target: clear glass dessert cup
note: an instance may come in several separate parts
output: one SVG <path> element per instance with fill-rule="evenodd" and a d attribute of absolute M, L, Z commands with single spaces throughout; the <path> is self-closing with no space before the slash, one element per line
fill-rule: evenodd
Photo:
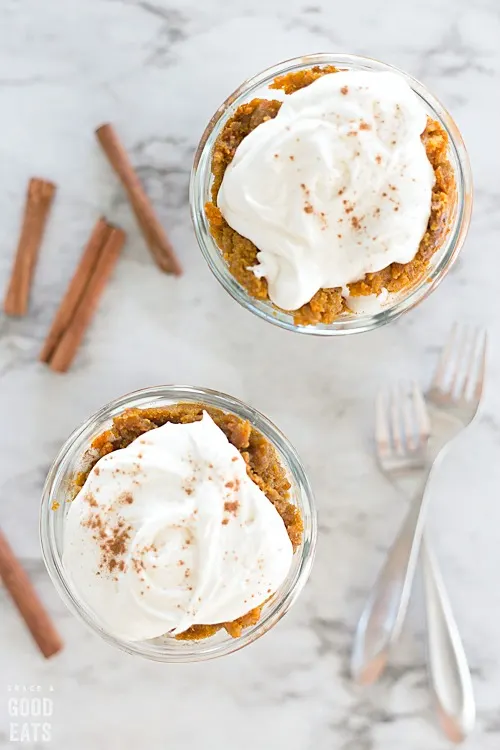
<path fill-rule="evenodd" d="M 246 81 L 220 106 L 205 129 L 195 155 L 190 184 L 190 208 L 196 236 L 202 252 L 213 273 L 229 294 L 244 307 L 265 320 L 286 329 L 308 334 L 325 336 L 342 335 L 373 330 L 394 320 L 417 305 L 437 288 L 456 260 L 467 234 L 472 210 L 472 178 L 469 160 L 462 137 L 452 117 L 438 100 L 418 81 L 399 69 L 373 59 L 348 54 L 318 53 L 288 60 L 264 71 Z M 449 136 L 449 158 L 455 174 L 456 186 L 456 200 L 449 222 L 449 232 L 443 244 L 431 259 L 425 276 L 415 285 L 398 293 L 391 294 L 388 302 L 376 307 L 375 312 L 344 313 L 331 324 L 295 325 L 292 314 L 276 309 L 270 301 L 254 299 L 233 277 L 210 231 L 204 207 L 209 200 L 212 181 L 211 166 L 213 148 L 226 122 L 239 106 L 256 97 L 269 98 L 280 98 L 279 92 L 269 90 L 268 85 L 278 76 L 310 68 L 316 66 L 334 65 L 345 70 L 392 71 L 402 75 L 421 101 L 429 116 L 438 122 Z"/>
<path fill-rule="evenodd" d="M 48 474 L 43 491 L 40 516 L 40 532 L 43 557 L 50 576 L 61 597 L 70 610 L 95 632 L 111 644 L 127 652 L 161 662 L 191 662 L 205 660 L 232 653 L 255 641 L 274 626 L 289 609 L 307 581 L 313 562 L 317 531 L 316 513 L 311 488 L 299 457 L 284 435 L 263 415 L 235 398 L 219 392 L 190 386 L 158 386 L 130 393 L 109 403 L 73 432 L 62 447 Z M 62 563 L 63 533 L 72 483 L 77 472 L 81 469 L 83 456 L 93 439 L 109 426 L 113 417 L 130 407 L 143 408 L 173 404 L 179 402 L 199 402 L 215 407 L 249 421 L 274 447 L 291 483 L 290 499 L 299 509 L 303 518 L 304 530 L 302 543 L 293 556 L 292 566 L 284 583 L 264 606 L 260 620 L 236 638 L 231 637 L 222 629 L 212 636 L 198 641 L 180 640 L 167 636 L 146 641 L 136 642 L 122 640 L 109 633 L 99 621 L 98 617 L 73 591 Z"/>

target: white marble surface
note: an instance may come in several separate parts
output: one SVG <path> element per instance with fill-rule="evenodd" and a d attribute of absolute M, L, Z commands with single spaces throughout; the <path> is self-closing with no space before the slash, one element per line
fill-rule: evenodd
<path fill-rule="evenodd" d="M 426 684 L 423 615 L 418 597 L 384 683 L 369 692 L 354 689 L 347 676 L 347 661 L 355 623 L 368 588 L 405 509 L 402 501 L 377 473 L 370 448 L 371 401 L 383 379 L 430 374 L 437 349 L 455 317 L 489 323 L 493 342 L 486 402 L 480 423 L 451 451 L 437 483 L 429 520 L 472 667 L 478 705 L 478 729 L 466 746 L 472 750 L 498 750 L 500 739 L 499 530 L 500 438 L 499 353 L 499 152 L 500 12 L 497 0 L 360 0 L 356 3 L 333 3 L 328 0 L 88 0 L 2 0 L 0 14 L 0 288 L 7 282 L 26 182 L 32 173 L 56 180 L 60 189 L 37 272 L 29 317 L 21 321 L 0 318 L 0 523 L 29 569 L 66 639 L 65 653 L 46 664 L 37 653 L 4 592 L 0 591 L 0 749 L 10 748 L 7 691 L 19 684 L 53 688 L 52 747 L 62 750 L 202 749 L 375 750 L 440 750 L 448 746 L 435 727 Z M 187 186 L 192 154 L 204 125 L 220 101 L 246 76 L 285 57 L 325 50 L 364 53 L 392 62 L 422 79 L 452 109 L 468 143 L 476 180 L 476 206 L 472 229 L 461 259 L 441 288 L 418 311 L 376 334 L 326 341 L 289 334 L 257 320 L 231 300 L 212 277 L 196 246 L 188 215 Z M 42 567 L 37 536 L 37 512 L 42 481 L 55 452 L 69 431 L 102 403 L 129 390 L 162 382 L 189 382 L 225 390 L 255 405 L 281 425 L 303 455 L 316 492 L 320 518 L 318 553 L 312 579 L 296 607 L 274 631 L 241 653 L 210 664 L 168 667 L 134 660 L 100 642 L 65 611 Z M 92 224 L 101 211 L 128 231 L 126 250 L 70 374 L 58 377 L 37 363 L 36 354 Z M 181 280 L 163 277 L 152 264 L 115 178 L 95 144 L 92 129 L 103 121 L 113 120 L 128 145 L 186 267 Z"/>

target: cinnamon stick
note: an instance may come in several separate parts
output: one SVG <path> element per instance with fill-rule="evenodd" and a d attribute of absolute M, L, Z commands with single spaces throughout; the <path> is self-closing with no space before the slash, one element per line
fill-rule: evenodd
<path fill-rule="evenodd" d="M 143 187 L 131 163 L 127 153 L 111 124 L 101 125 L 96 131 L 96 135 L 101 146 L 110 163 L 124 187 L 146 242 L 157 264 L 163 271 L 181 276 L 182 268 L 177 258 L 173 247 L 165 232 Z"/>
<path fill-rule="evenodd" d="M 56 190 L 56 186 L 52 183 L 39 178 L 32 178 L 29 182 L 23 219 L 19 241 L 10 281 L 4 301 L 4 310 L 6 314 L 14 316 L 22 316 L 27 313 L 31 286 L 34 272 L 47 220 Z"/>
<path fill-rule="evenodd" d="M 70 323 L 81 300 L 86 290 L 96 266 L 100 255 L 107 240 L 111 234 L 112 228 L 104 218 L 100 218 L 96 224 L 86 246 L 79 264 L 54 319 L 51 327 L 39 357 L 42 362 L 48 363 L 52 357 L 65 331 Z"/>
<path fill-rule="evenodd" d="M 51 657 L 62 649 L 63 643 L 50 617 L 39 598 L 24 569 L 16 557 L 6 538 L 0 530 L 0 576 L 43 655 L 47 658 Z"/>
<path fill-rule="evenodd" d="M 111 226 L 111 230 L 98 258 L 96 265 L 84 292 L 74 312 L 72 319 L 63 334 L 49 362 L 51 369 L 58 372 L 65 372 L 70 366 L 88 326 L 96 310 L 103 291 L 117 261 L 125 239 L 125 233 L 120 229 Z"/>

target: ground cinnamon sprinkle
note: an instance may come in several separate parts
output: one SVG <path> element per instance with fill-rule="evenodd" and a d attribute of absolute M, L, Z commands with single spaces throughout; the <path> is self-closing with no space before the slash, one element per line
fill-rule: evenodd
<path fill-rule="evenodd" d="M 236 515 L 237 511 L 239 507 L 239 502 L 237 501 L 233 501 L 229 502 L 225 502 L 224 506 L 224 510 L 229 513 Z"/>
<path fill-rule="evenodd" d="M 170 406 L 141 409 L 134 408 L 128 409 L 113 419 L 112 426 L 94 439 L 85 460 L 85 470 L 75 476 L 75 494 L 80 490 L 98 460 L 109 453 L 127 446 L 141 435 L 168 422 L 183 424 L 201 420 L 205 410 L 247 463 L 247 473 L 273 504 L 283 520 L 294 551 L 301 545 L 304 527 L 300 511 L 290 501 L 290 482 L 274 448 L 265 437 L 247 421 L 218 409 L 199 403 L 180 403 Z M 87 526 L 94 531 L 94 537 L 99 543 L 101 555 L 100 566 L 102 571 L 112 573 L 125 570 L 125 558 L 130 539 L 131 527 L 121 521 L 109 530 L 105 518 L 97 512 L 88 522 Z M 232 637 L 238 637 L 243 629 L 258 622 L 263 605 L 253 609 L 233 622 L 202 625 L 196 625 L 176 637 L 182 640 L 196 640 L 209 637 L 223 627 Z M 239 489 L 239 479 L 226 481 L 227 499 L 224 504 L 225 517 L 222 521 L 223 526 L 229 523 L 229 516 L 237 516 L 239 504 L 236 493 Z M 134 556 L 130 562 L 135 572 L 141 575 L 145 565 L 141 557 Z M 125 503 L 133 502 L 133 495 L 125 493 L 121 500 Z M 158 552 L 153 546 L 142 550 L 144 554 L 150 551 Z M 190 578 L 191 571 L 186 568 L 185 579 Z M 239 456 L 234 456 L 231 461 L 237 461 Z M 185 561 L 180 560 L 178 565 L 183 566 Z M 186 549 L 191 540 L 186 539 Z M 184 490 L 189 494 L 189 487 Z"/>
<path fill-rule="evenodd" d="M 132 565 L 132 566 L 137 574 L 140 574 L 142 570 L 144 570 L 145 565 L 143 560 L 139 558 L 135 557 L 133 557 L 131 561 Z"/>
<path fill-rule="evenodd" d="M 241 236 L 227 224 L 217 206 L 217 196 L 225 171 L 241 141 L 262 122 L 276 116 L 282 104 L 278 100 L 254 99 L 238 108 L 234 114 L 226 123 L 215 145 L 212 160 L 213 179 L 211 201 L 206 204 L 205 209 L 212 236 L 219 247 L 231 273 L 253 298 L 264 300 L 269 300 L 266 278 L 256 278 L 251 269 L 257 262 L 257 247 L 249 240 Z M 378 294 L 385 288 L 390 292 L 398 292 L 417 283 L 425 274 L 431 257 L 442 245 L 449 230 L 449 221 L 456 195 L 456 188 L 453 170 L 448 157 L 448 136 L 438 122 L 428 118 L 426 129 L 422 135 L 428 158 L 434 170 L 436 179 L 432 197 L 431 214 L 427 229 L 414 259 L 406 264 L 394 263 L 377 273 L 367 274 L 363 280 L 349 285 L 350 295 L 355 296 Z M 309 303 L 292 312 L 295 323 L 299 325 L 331 324 L 346 308 L 341 288 L 319 289 Z M 325 74 L 338 72 L 333 66 L 315 67 L 308 70 L 293 72 L 276 78 L 270 88 L 283 90 L 287 95 L 308 85 Z M 308 201 L 303 209 L 307 213 L 313 213 L 313 206 Z M 368 123 L 360 122 L 360 130 L 370 129 Z M 344 213 L 349 214 L 355 209 L 347 204 Z M 382 165 L 382 155 L 376 155 L 376 162 Z M 340 93 L 348 95 L 348 87 L 344 86 Z M 338 191 L 340 196 L 344 188 Z"/>
<path fill-rule="evenodd" d="M 91 493 L 87 493 L 84 498 L 85 501 L 92 507 L 97 507 L 98 505 L 97 501 Z"/>
<path fill-rule="evenodd" d="M 125 492 L 119 499 L 120 502 L 124 504 L 132 504 L 134 501 L 133 495 L 130 493 Z"/>
<path fill-rule="evenodd" d="M 106 522 L 106 517 L 99 513 L 96 513 L 83 522 L 83 526 L 94 531 L 93 538 L 99 543 L 100 555 L 99 570 L 112 573 L 117 566 L 124 570 L 121 566 L 122 558 L 126 555 L 130 536 L 131 526 L 127 525 L 123 520 L 118 520 L 111 528 Z M 90 505 L 98 505 L 95 502 Z"/>

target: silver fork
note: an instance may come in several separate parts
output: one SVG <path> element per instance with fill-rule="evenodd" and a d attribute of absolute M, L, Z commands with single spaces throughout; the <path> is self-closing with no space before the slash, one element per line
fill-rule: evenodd
<path fill-rule="evenodd" d="M 408 405 L 400 422 L 393 413 L 391 417 L 392 435 L 400 436 L 389 442 L 383 428 L 378 431 L 377 438 L 386 457 L 390 454 L 396 467 L 405 451 L 424 463 L 425 467 L 420 476 L 420 486 L 403 525 L 393 545 L 361 617 L 355 638 L 351 666 L 354 678 L 360 682 L 372 682 L 377 679 L 386 664 L 389 647 L 398 637 L 406 612 L 422 537 L 429 493 L 425 489 L 432 472 L 443 455 L 445 446 L 472 421 L 477 412 L 483 390 L 486 354 L 486 334 L 480 331 L 473 335 L 455 325 L 451 336 L 441 356 L 431 387 L 426 396 L 431 419 L 432 439 L 428 441 L 426 454 L 422 457 L 427 434 L 422 421 L 422 400 L 413 394 L 413 433 L 410 428 Z M 439 691 L 439 680 L 436 675 L 432 675 L 434 691 Z M 404 436 L 411 434 L 410 444 Z"/>
<path fill-rule="evenodd" d="M 391 473 L 401 473 L 408 462 L 418 478 L 421 490 L 417 493 L 404 523 L 388 554 L 384 565 L 366 603 L 357 627 L 351 661 L 351 668 L 354 679 L 361 684 L 369 684 L 376 681 L 386 666 L 390 647 L 399 634 L 408 604 L 418 549 L 412 542 L 418 521 L 424 507 L 425 488 L 432 466 L 428 459 L 428 444 L 431 428 L 424 398 L 418 387 L 414 384 L 408 398 L 401 398 L 401 391 L 395 392 L 389 401 L 382 395 L 377 399 L 376 414 L 376 436 L 377 453 Z"/>
<path fill-rule="evenodd" d="M 472 731 L 475 721 L 475 702 L 470 672 L 457 624 L 438 564 L 424 532 L 421 544 L 420 559 L 423 574 L 428 640 L 428 657 L 429 673 L 437 706 L 439 720 L 447 737 L 456 742 L 462 741 Z M 402 439 L 406 441 L 407 451 L 401 456 L 384 450 L 384 444 L 378 437 L 381 431 L 391 433 L 388 421 L 388 409 L 384 408 L 385 397 L 382 393 L 377 400 L 376 417 L 376 454 L 381 471 L 408 495 L 412 494 L 426 470 L 426 449 L 414 449 L 406 434 Z M 392 411 L 403 412 L 405 391 L 401 388 L 392 394 Z"/>

